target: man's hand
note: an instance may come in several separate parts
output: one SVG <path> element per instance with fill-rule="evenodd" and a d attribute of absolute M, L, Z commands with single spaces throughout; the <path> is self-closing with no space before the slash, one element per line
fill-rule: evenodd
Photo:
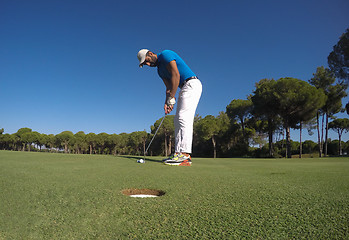
<path fill-rule="evenodd" d="M 164 107 L 165 113 L 165 114 L 169 114 L 173 109 L 173 106 L 175 105 L 169 105 L 165 103 Z"/>
<path fill-rule="evenodd" d="M 170 96 L 171 95 L 169 95 L 166 100 L 164 108 L 166 114 L 170 113 L 173 109 L 173 107 L 176 102 L 175 98 Z"/>

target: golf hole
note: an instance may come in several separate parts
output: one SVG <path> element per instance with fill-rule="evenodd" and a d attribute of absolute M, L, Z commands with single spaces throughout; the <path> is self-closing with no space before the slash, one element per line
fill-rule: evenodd
<path fill-rule="evenodd" d="M 127 196 L 138 198 L 144 198 L 157 197 L 162 196 L 166 193 L 165 192 L 161 190 L 149 189 L 124 189 L 121 193 Z"/>

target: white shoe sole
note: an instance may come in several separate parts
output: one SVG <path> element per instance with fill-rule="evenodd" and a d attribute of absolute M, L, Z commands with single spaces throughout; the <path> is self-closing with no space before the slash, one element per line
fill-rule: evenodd
<path fill-rule="evenodd" d="M 191 166 L 192 162 L 185 163 L 184 165 L 180 165 L 184 162 L 164 162 L 165 165 L 172 166 Z"/>

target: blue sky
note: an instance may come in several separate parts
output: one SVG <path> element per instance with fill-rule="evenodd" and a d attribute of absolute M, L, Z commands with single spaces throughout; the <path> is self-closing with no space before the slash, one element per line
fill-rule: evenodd
<path fill-rule="evenodd" d="M 150 126 L 163 115 L 165 88 L 154 68 L 138 68 L 137 51 L 145 47 L 157 53 L 165 49 L 175 50 L 199 77 L 203 84 L 203 93 L 197 112 L 200 116 L 217 115 L 234 99 L 245 99 L 255 88 L 255 83 L 264 78 L 293 77 L 308 81 L 319 66 L 327 66 L 327 57 L 341 35 L 349 26 L 349 2 L 345 0 L 326 1 L 322 0 L 262 1 L 253 0 L 245 1 L 123 1 L 101 0 L 40 1 L 2 0 L 0 4 L 0 128 L 4 128 L 6 133 L 13 133 L 25 126 L 41 133 L 56 134 L 68 130 L 73 132 L 116 133 L 150 130 Z M 349 117 L 345 113 L 337 117 Z M 343 140 L 349 140 L 348 133 Z"/>

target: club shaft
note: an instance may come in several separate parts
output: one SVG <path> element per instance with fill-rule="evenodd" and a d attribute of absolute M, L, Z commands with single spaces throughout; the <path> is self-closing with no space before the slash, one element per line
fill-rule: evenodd
<path fill-rule="evenodd" d="M 144 155 L 147 153 L 149 148 L 155 137 L 163 122 L 166 116 L 167 115 L 165 115 L 160 123 L 160 124 L 155 133 L 148 146 L 146 150 Z"/>

